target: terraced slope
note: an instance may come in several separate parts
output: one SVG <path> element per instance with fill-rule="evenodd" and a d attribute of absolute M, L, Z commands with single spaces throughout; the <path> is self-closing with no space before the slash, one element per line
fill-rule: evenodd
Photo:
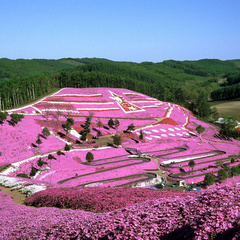
<path fill-rule="evenodd" d="M 0 161 L 0 166 L 8 166 L 0 172 L 0 183 L 9 184 L 31 185 L 38 190 L 50 186 L 64 187 L 97 185 L 112 186 L 152 185 L 163 180 L 159 175 L 162 171 L 166 172 L 165 176 L 171 181 L 184 180 L 189 183 L 202 181 L 207 172 L 215 172 L 220 169 L 222 164 L 230 162 L 232 157 L 239 158 L 240 142 L 232 139 L 225 139 L 218 136 L 216 127 L 209 125 L 198 120 L 187 110 L 180 106 L 170 103 L 160 101 L 142 94 L 125 89 L 99 88 L 74 89 L 67 88 L 59 91 L 54 94 L 26 107 L 9 111 L 23 114 L 24 118 L 16 125 L 11 124 L 10 117 L 0 127 L 1 152 Z M 80 132 L 84 129 L 85 121 L 90 116 L 91 122 L 87 141 L 82 141 Z M 74 122 L 70 131 L 66 133 L 62 126 L 68 118 L 73 118 Z M 115 133 L 122 137 L 122 144 L 118 147 L 112 145 Z M 120 122 L 118 127 L 108 127 L 109 118 L 116 119 Z M 198 125 L 202 125 L 206 130 L 199 136 L 195 130 Z M 88 152 L 93 154 L 94 160 L 90 163 L 85 159 Z M 41 131 L 46 126 L 50 131 L 50 136 L 44 136 Z M 194 160 L 196 164 L 193 170 L 188 165 L 190 160 Z M 134 124 L 134 130 L 126 131 L 130 124 Z M 23 173 L 30 179 L 16 177 Z M 71 147 L 70 151 L 65 150 L 66 143 Z M 41 143 L 35 143 L 39 137 Z M 140 138 L 141 132 L 143 133 L 143 139 Z M 60 149 L 62 154 L 56 154 Z M 99 130 L 102 136 L 97 135 Z"/>

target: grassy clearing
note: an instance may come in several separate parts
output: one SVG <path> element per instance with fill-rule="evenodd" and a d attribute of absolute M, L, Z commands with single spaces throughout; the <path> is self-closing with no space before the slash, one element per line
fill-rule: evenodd
<path fill-rule="evenodd" d="M 232 116 L 236 118 L 239 122 L 240 120 L 240 101 L 215 101 L 210 103 L 211 107 L 216 107 L 221 116 L 226 115 Z"/>

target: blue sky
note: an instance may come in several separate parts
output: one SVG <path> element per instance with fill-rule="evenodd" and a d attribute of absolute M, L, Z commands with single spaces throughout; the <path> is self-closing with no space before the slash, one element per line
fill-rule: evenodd
<path fill-rule="evenodd" d="M 139 62 L 146 61 L 159 62 L 170 59 L 179 60 L 196 60 L 206 58 L 217 58 L 223 60 L 240 58 L 240 0 L 234 0 L 0 0 L 0 58 L 6 57 L 12 59 L 22 58 L 27 59 L 37 58 L 56 59 L 67 57 L 79 58 L 86 57 L 97 57 L 120 61 L 130 61 Z"/>

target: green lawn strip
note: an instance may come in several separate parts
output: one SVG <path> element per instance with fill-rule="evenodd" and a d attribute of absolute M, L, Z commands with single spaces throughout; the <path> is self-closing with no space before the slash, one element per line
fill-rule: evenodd
<path fill-rule="evenodd" d="M 216 162 L 218 161 L 229 160 L 232 158 L 230 157 L 226 157 L 224 158 L 216 159 L 208 161 L 197 163 L 196 161 L 196 165 L 204 164 L 209 163 L 216 161 Z M 188 165 L 183 165 L 182 167 L 178 166 L 173 166 L 172 165 L 175 165 L 173 164 L 170 165 L 165 165 L 161 167 L 170 168 L 178 168 L 187 167 L 190 165 L 186 164 Z M 189 160 L 185 161 L 181 163 L 189 162 Z M 204 159 L 202 158 L 198 158 L 200 159 L 196 159 L 199 160 Z M 223 163 L 221 164 L 220 162 L 219 165 L 225 164 Z M 215 154 L 214 158 L 216 156 Z M 208 156 L 211 157 L 213 156 Z M 204 158 L 206 158 L 205 156 Z"/>
<path fill-rule="evenodd" d="M 93 161 L 96 162 L 110 159 L 115 159 L 116 158 L 128 156 L 130 154 L 125 154 L 127 155 L 123 155 L 112 157 L 106 158 L 95 160 Z"/>
<path fill-rule="evenodd" d="M 192 173 L 197 172 L 203 170 L 201 171 L 206 171 L 210 169 L 216 169 L 216 167 L 214 166 L 209 166 L 206 168 L 201 168 L 193 171 L 183 172 L 177 173 L 175 174 L 169 174 L 169 176 L 171 175 L 171 177 L 178 178 L 178 176 L 183 176 L 188 175 Z M 220 164 L 216 165 L 218 167 L 219 167 L 223 164 L 225 163 Z M 225 160 L 229 160 L 227 161 L 231 160 L 229 158 L 225 158 Z M 198 175 L 193 175 L 195 176 L 191 176 L 191 177 L 200 176 Z M 215 161 L 217 160 L 212 160 Z M 188 178 L 190 177 L 185 177 Z M 210 162 L 212 162 L 211 160 Z M 206 174 L 205 172 L 204 174 Z"/>
<path fill-rule="evenodd" d="M 174 159 L 178 159 L 182 157 L 184 158 L 187 157 L 192 157 L 205 154 L 214 153 L 215 153 L 214 155 L 201 157 L 199 159 L 208 157 L 222 155 L 222 154 L 226 154 L 226 152 L 218 150 L 213 150 L 205 152 L 204 152 L 192 154 L 181 156 L 179 156 L 171 158 L 174 162 Z M 187 161 L 189 161 L 188 159 Z"/>
<path fill-rule="evenodd" d="M 224 154 L 226 153 L 222 151 L 218 151 L 219 153 L 212 155 L 208 156 L 204 156 L 196 159 L 191 159 L 195 161 L 206 158 L 213 157 Z M 178 164 L 179 164 L 179 162 L 175 162 L 175 163 L 166 164 L 166 165 L 161 163 L 160 166 L 166 168 L 179 168 L 179 166 L 175 167 L 171 165 Z M 185 155 L 184 157 L 192 156 L 197 155 L 199 154 L 194 154 L 192 155 Z M 186 161 L 181 161 L 181 163 L 189 162 L 189 160 L 184 160 Z M 215 152 L 217 151 L 212 150 L 214 151 L 207 152 L 205 153 Z M 173 158 L 173 160 L 176 159 L 176 158 Z M 182 157 L 180 156 L 178 157 L 177 158 Z M 210 163 L 212 161 L 211 159 Z"/>
<path fill-rule="evenodd" d="M 130 185 L 136 184 L 140 182 L 145 182 L 152 179 L 156 178 L 156 174 L 152 173 L 146 173 L 148 174 L 143 174 L 141 175 L 150 176 L 148 177 L 144 180 L 140 179 L 142 180 L 138 180 L 130 182 L 125 184 L 118 185 L 115 187 L 122 187 Z"/>
<path fill-rule="evenodd" d="M 140 164 L 147 162 L 150 162 L 151 160 L 152 159 L 138 158 L 136 159 L 141 160 L 143 161 L 138 163 L 129 164 L 122 166 L 111 168 L 103 170 L 98 171 L 91 173 L 89 173 L 81 175 L 76 176 L 62 180 L 58 182 L 58 184 L 62 184 L 68 181 L 78 178 L 91 175 L 99 173 L 108 171 L 117 169 L 130 166 Z"/>
<path fill-rule="evenodd" d="M 182 180 L 196 177 L 202 176 L 207 174 L 205 173 L 201 174 L 200 174 L 192 176 L 186 177 L 182 177 L 176 174 L 170 174 L 169 177 L 180 179 L 184 179 Z"/>
<path fill-rule="evenodd" d="M 83 186 L 85 186 L 91 184 L 102 182 L 102 183 L 107 182 L 121 181 L 129 179 L 140 178 L 138 177 L 144 176 L 148 178 L 145 178 L 134 181 L 124 184 L 116 186 L 119 187 L 130 185 L 138 182 L 145 181 L 152 179 L 156 177 L 156 174 L 151 173 L 147 173 L 145 174 L 135 174 L 123 177 L 112 178 L 110 179 L 98 181 L 95 181 L 83 184 L 77 185 L 78 187 Z"/>
<path fill-rule="evenodd" d="M 94 165 L 95 161 L 91 162 L 91 164 L 89 165 L 94 166 L 100 166 L 110 164 L 122 162 L 126 161 L 135 160 L 137 161 L 138 160 L 142 161 L 138 158 L 127 158 L 129 159 L 125 159 L 116 161 L 101 163 L 97 164 L 95 164 Z"/>
<path fill-rule="evenodd" d="M 181 152 L 188 150 L 184 148 L 172 148 L 170 149 L 161 150 L 155 151 L 150 151 L 145 153 L 151 153 L 164 151 L 177 150 L 177 151 L 172 152 L 158 155 L 154 156 L 158 158 L 160 157 L 169 155 Z"/>

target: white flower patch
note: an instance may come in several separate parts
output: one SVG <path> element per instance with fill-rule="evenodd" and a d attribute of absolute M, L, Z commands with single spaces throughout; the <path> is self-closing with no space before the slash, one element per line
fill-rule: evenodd
<path fill-rule="evenodd" d="M 169 136 L 165 134 L 161 134 L 162 137 L 167 137 Z"/>
<path fill-rule="evenodd" d="M 84 110 L 93 111 L 108 111 L 115 110 L 119 110 L 119 108 L 77 108 L 78 111 L 86 111 Z"/>
<path fill-rule="evenodd" d="M 174 129 L 170 128 L 167 129 L 170 131 L 176 131 Z"/>
<path fill-rule="evenodd" d="M 69 100 L 68 104 L 81 105 L 88 105 L 86 104 L 91 105 L 96 105 L 94 104 L 99 105 L 101 105 L 106 104 L 104 105 L 109 104 L 107 105 L 111 104 L 112 104 L 113 106 L 114 102 L 79 102 L 81 101 L 77 102 L 70 102 Z M 46 103 L 57 104 L 64 104 L 67 102 L 60 102 L 62 101 L 57 102 L 53 101 L 42 101 Z"/>
<path fill-rule="evenodd" d="M 172 159 L 165 161 L 162 162 L 162 164 L 170 164 L 171 162 L 176 163 L 187 161 L 192 160 L 198 159 L 211 156 L 215 155 L 215 153 L 211 153 L 211 154 L 204 155 L 192 157 L 190 157 L 179 159 Z"/>
<path fill-rule="evenodd" d="M 169 136 L 175 136 L 175 134 L 169 133 Z"/>
<path fill-rule="evenodd" d="M 24 187 L 20 189 L 20 193 L 21 192 L 25 194 L 27 194 L 27 196 L 30 196 L 35 193 L 43 190 L 45 190 L 48 188 L 44 185 L 38 185 L 34 184 L 32 185 L 24 186 Z"/>
<path fill-rule="evenodd" d="M 4 176 L 0 176 L 0 184 L 4 186 L 5 187 L 10 187 L 23 186 L 21 185 L 26 183 L 26 181 L 19 181 L 19 179 L 17 178 Z"/>
<path fill-rule="evenodd" d="M 162 179 L 158 174 L 157 177 L 152 179 L 151 180 L 138 183 L 132 187 L 143 187 L 150 186 L 158 184 L 161 184 L 162 183 Z"/>
<path fill-rule="evenodd" d="M 145 139 L 152 140 L 152 138 L 150 137 L 144 137 L 147 138 Z"/>
<path fill-rule="evenodd" d="M 188 136 L 190 135 L 186 132 L 183 132 L 184 135 Z"/>
<path fill-rule="evenodd" d="M 158 138 L 162 138 L 160 136 L 156 135 L 151 135 L 151 137 Z"/>
<path fill-rule="evenodd" d="M 62 94 L 58 95 L 57 93 L 61 91 L 62 90 L 64 89 L 61 89 L 61 90 L 51 96 L 63 97 L 66 96 L 82 97 L 98 97 L 103 95 L 101 94 L 92 94 L 88 95 L 84 94 Z"/>
<path fill-rule="evenodd" d="M 45 179 L 48 175 L 50 175 L 54 173 L 57 172 L 55 170 L 50 172 L 49 172 L 39 177 L 39 180 L 42 180 Z M 35 177 L 36 176 L 37 177 L 36 175 L 37 175 L 37 174 L 34 176 Z M 50 168 L 49 168 L 50 169 Z M 38 173 L 38 172 L 37 172 Z"/>
<path fill-rule="evenodd" d="M 140 132 L 136 132 L 137 135 L 140 135 Z"/>
<path fill-rule="evenodd" d="M 165 132 L 167 131 L 164 129 L 160 129 L 160 131 Z"/>
<path fill-rule="evenodd" d="M 176 130 L 180 131 L 182 129 L 175 127 L 175 131 Z"/>
<path fill-rule="evenodd" d="M 70 130 L 70 134 L 74 136 L 79 139 L 81 135 L 76 131 L 77 130 L 72 129 Z"/>
<path fill-rule="evenodd" d="M 151 132 L 146 130 L 143 132 L 146 134 L 151 134 Z"/>
<path fill-rule="evenodd" d="M 86 184 L 85 187 L 95 187 L 103 185 L 103 183 L 101 182 L 96 182 L 94 183 Z"/>
<path fill-rule="evenodd" d="M 176 133 L 176 135 L 180 136 L 184 136 L 180 133 Z"/>
<path fill-rule="evenodd" d="M 159 131 L 155 129 L 153 129 L 152 132 L 154 132 L 158 133 Z"/>

